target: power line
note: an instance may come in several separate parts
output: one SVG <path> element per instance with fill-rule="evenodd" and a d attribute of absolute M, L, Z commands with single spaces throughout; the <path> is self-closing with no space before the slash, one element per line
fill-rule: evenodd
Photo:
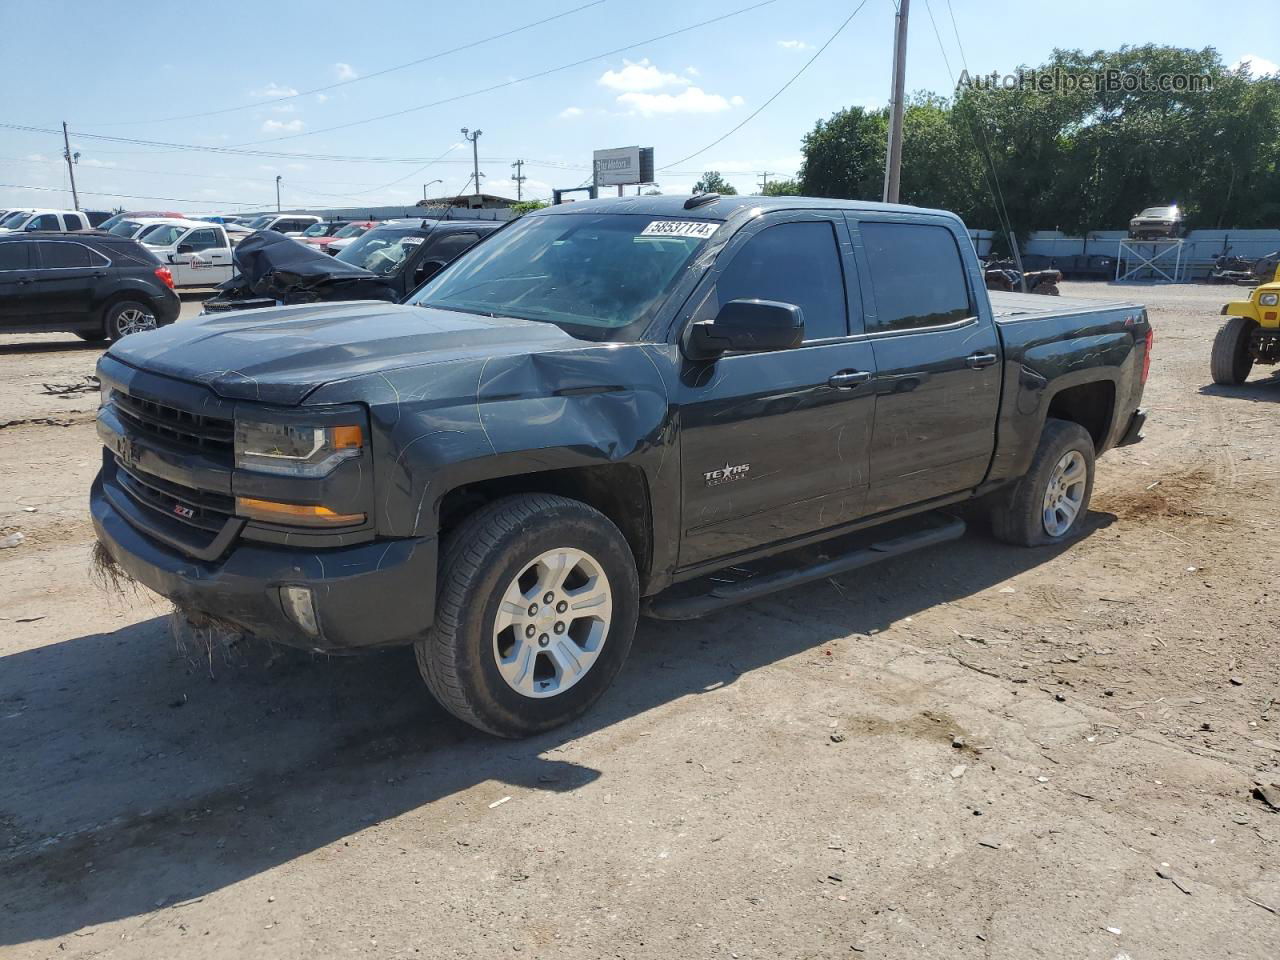
<path fill-rule="evenodd" d="M 235 201 L 206 198 L 199 199 L 166 197 L 90 191 L 80 191 L 83 195 L 127 199 L 156 200 L 179 203 L 187 203 L 210 206 L 247 206 L 252 207 L 267 206 L 261 201 Z M 60 188 L 36 185 L 5 183 L 0 183 L 0 188 L 31 190 L 45 192 L 66 192 L 65 188 Z"/>
<path fill-rule="evenodd" d="M 816 60 L 841 33 L 866 4 L 867 0 L 862 0 L 849 16 L 804 65 L 758 108 L 730 130 L 715 140 L 698 150 L 669 165 L 659 168 L 662 171 L 666 171 L 710 150 L 738 131 L 757 116 L 793 84 Z"/>
<path fill-rule="evenodd" d="M 351 85 L 419 65 L 520 33 L 602 4 L 608 0 L 590 0 L 592 1 L 557 14 L 496 34 L 411 61 L 326 85 L 272 98 L 262 99 L 252 103 L 188 114 L 147 120 L 100 122 L 88 126 L 118 126 L 168 122 L 219 115 L 283 102 Z"/>
<path fill-rule="evenodd" d="M 285 136 L 241 143 L 232 146 L 237 148 L 254 146 L 313 136 L 406 115 L 541 78 L 632 50 L 638 47 L 668 39 L 776 3 L 778 0 L 759 0 L 761 1 L 697 23 L 587 57 L 468 92 L 378 115 L 318 129 L 296 133 Z"/>

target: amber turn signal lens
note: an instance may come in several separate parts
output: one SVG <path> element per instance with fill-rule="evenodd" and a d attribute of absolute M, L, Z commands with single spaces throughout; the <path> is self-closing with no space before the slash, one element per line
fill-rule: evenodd
<path fill-rule="evenodd" d="M 284 524 L 318 527 L 351 525 L 364 522 L 366 514 L 340 514 L 325 506 L 294 504 L 243 497 L 236 497 L 236 514 L 246 518 Z"/>
<path fill-rule="evenodd" d="M 331 445 L 337 450 L 350 449 L 360 449 L 363 444 L 362 432 L 360 426 L 341 426 L 330 428 Z"/>

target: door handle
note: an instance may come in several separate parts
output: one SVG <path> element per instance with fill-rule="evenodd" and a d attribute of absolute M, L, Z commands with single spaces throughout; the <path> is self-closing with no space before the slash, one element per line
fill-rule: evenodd
<path fill-rule="evenodd" d="M 846 389 L 870 381 L 872 377 L 871 373 L 863 371 L 845 370 L 832 375 L 827 381 L 829 386 L 839 389 Z"/>
<path fill-rule="evenodd" d="M 968 356 L 966 359 L 967 366 L 973 369 L 982 369 L 993 365 L 998 362 L 998 355 L 991 353 L 984 353 L 978 352 Z"/>

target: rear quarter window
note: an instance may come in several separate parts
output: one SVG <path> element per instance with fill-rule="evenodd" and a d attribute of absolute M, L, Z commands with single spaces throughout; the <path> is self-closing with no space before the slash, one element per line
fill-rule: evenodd
<path fill-rule="evenodd" d="M 862 221 L 859 228 L 868 261 L 876 306 L 875 322 L 868 322 L 868 330 L 899 331 L 941 326 L 963 320 L 973 314 L 964 266 L 954 235 L 942 225 Z"/>

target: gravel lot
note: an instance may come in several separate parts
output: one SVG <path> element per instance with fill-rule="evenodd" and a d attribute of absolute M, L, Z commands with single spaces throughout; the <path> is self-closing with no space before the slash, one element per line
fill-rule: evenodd
<path fill-rule="evenodd" d="M 1230 288 L 1068 284 L 1063 294 L 1148 302 L 1157 334 L 1146 442 L 1102 459 L 1088 534 L 1067 549 L 1032 551 L 999 545 L 977 528 L 964 540 L 686 625 L 642 621 L 631 661 L 600 705 L 575 726 L 525 742 L 495 742 L 454 721 L 429 700 L 407 652 L 334 660 L 247 644 L 216 654 L 170 629 L 165 606 L 153 597 L 105 592 L 89 581 L 86 494 L 99 457 L 92 424 L 97 394 L 44 395 L 41 384 L 72 384 L 92 372 L 99 349 L 59 336 L 0 338 L 0 536 L 21 530 L 26 540 L 0 557 L 0 957 L 307 957 L 828 958 L 1268 958 L 1280 956 L 1280 814 L 1251 794 L 1255 781 L 1280 782 L 1280 671 L 1276 667 L 1280 550 L 1277 511 L 1280 382 L 1263 369 L 1242 389 L 1208 387 L 1208 347 Z"/>

